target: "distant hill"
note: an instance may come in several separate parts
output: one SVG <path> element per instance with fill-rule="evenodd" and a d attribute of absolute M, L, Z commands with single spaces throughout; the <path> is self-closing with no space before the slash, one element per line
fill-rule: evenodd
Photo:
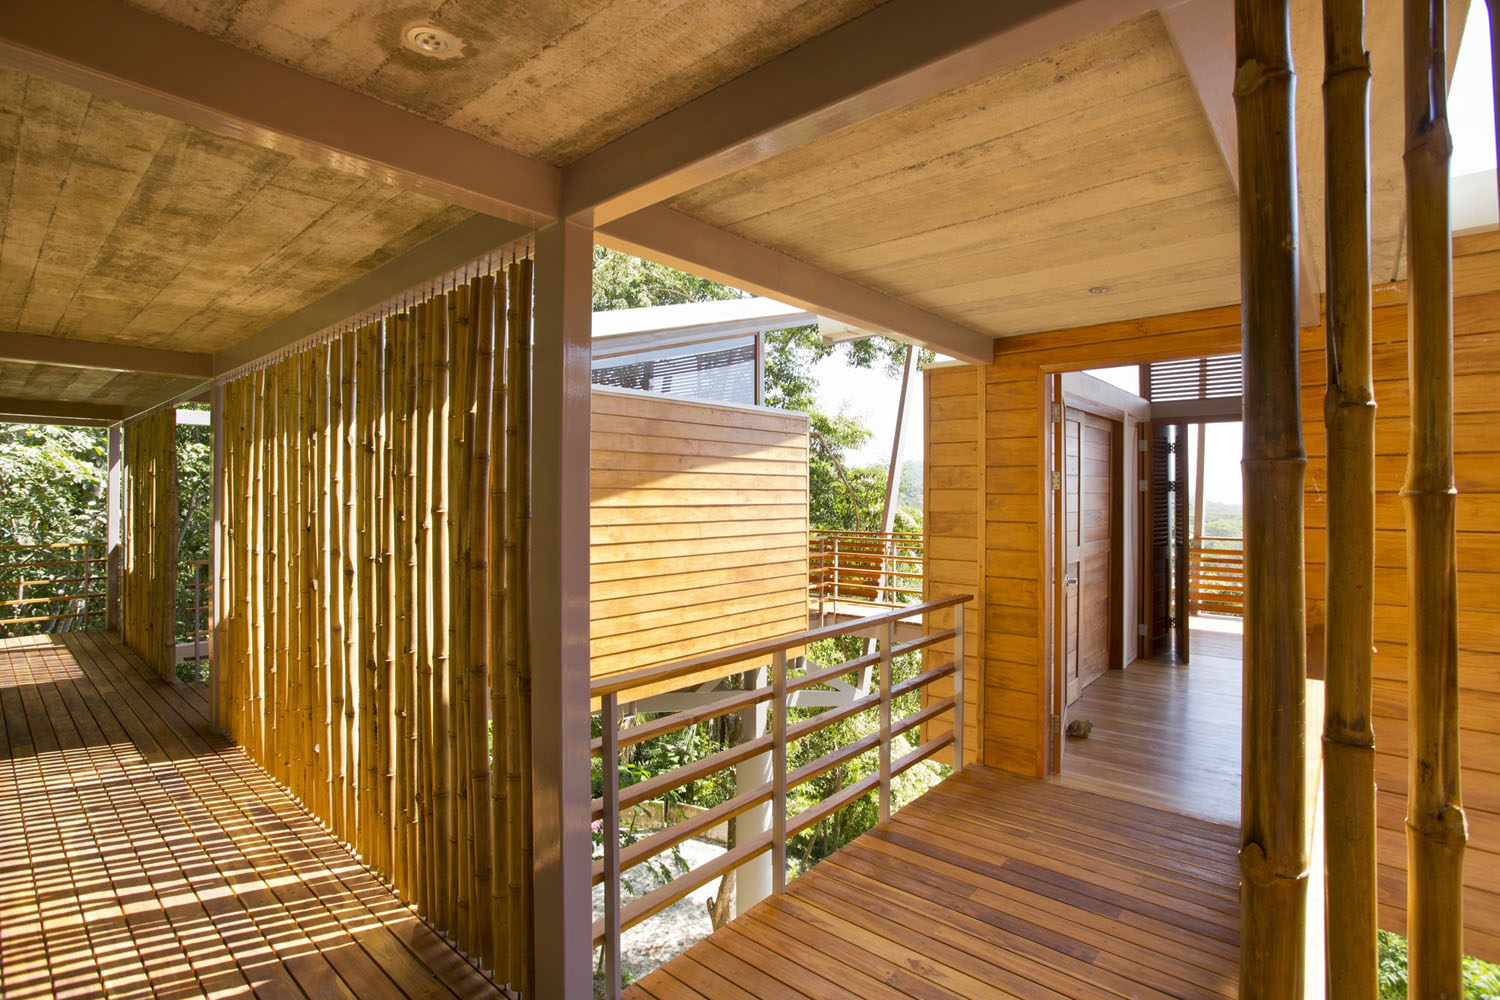
<path fill-rule="evenodd" d="M 1241 505 L 1212 500 L 1206 500 L 1204 512 L 1204 536 L 1243 538 L 1243 518 Z"/>

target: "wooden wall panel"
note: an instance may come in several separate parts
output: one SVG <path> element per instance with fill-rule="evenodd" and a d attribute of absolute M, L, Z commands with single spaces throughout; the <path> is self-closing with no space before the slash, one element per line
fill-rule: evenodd
<path fill-rule="evenodd" d="M 988 687 L 983 680 L 983 638 L 985 633 L 981 533 L 983 503 L 984 437 L 982 430 L 982 383 L 977 369 L 967 366 L 929 368 L 925 371 L 924 540 L 927 562 L 924 601 L 966 593 L 977 597 L 965 610 L 965 762 L 999 763 L 987 755 L 988 742 L 983 736 L 981 702 Z M 954 692 L 951 677 L 934 682 L 924 692 L 924 702 L 946 698 Z M 952 731 L 951 719 L 945 714 L 923 732 L 924 742 Z M 936 644 L 927 658 L 932 665 L 953 659 L 952 642 Z M 952 610 L 936 613 L 928 628 L 937 632 L 953 627 Z M 951 761 L 951 754 L 946 750 L 937 759 Z"/>
<path fill-rule="evenodd" d="M 749 407 L 704 403 L 644 393 L 596 388 L 593 394 L 591 469 L 591 666 L 595 677 L 698 655 L 807 629 L 808 423 L 805 414 Z"/>
<path fill-rule="evenodd" d="M 985 762 L 1022 774 L 1043 774 L 1048 653 L 1045 481 L 1048 441 L 1045 429 L 1046 373 L 1239 351 L 1239 308 L 1225 307 L 998 340 L 993 365 L 940 369 L 951 396 L 978 377 L 984 381 L 981 441 L 962 438 L 951 420 L 928 423 L 928 476 L 946 462 L 982 470 L 984 620 L 982 718 Z M 1459 493 L 1459 619 L 1464 798 L 1470 821 L 1470 843 L 1465 865 L 1466 949 L 1474 955 L 1500 960 L 1500 778 L 1500 234 L 1484 234 L 1455 240 L 1455 428 Z M 1376 288 L 1377 499 L 1376 728 L 1378 752 L 1382 927 L 1404 927 L 1405 653 L 1405 516 L 1399 496 L 1407 445 L 1406 323 L 1404 285 Z M 1326 511 L 1323 501 L 1323 330 L 1302 331 L 1303 421 L 1309 463 L 1305 504 L 1310 673 L 1320 674 Z M 967 512 L 928 504 L 928 551 L 963 554 L 977 543 Z M 973 576 L 957 571 L 940 585 L 972 585 Z M 936 371 L 929 375 L 929 392 L 943 393 Z M 955 468 L 945 473 L 956 483 L 973 479 Z"/>
<path fill-rule="evenodd" d="M 1500 959 L 1500 284 L 1500 234 L 1485 234 L 1455 240 L 1455 474 L 1459 493 L 1458 580 L 1462 792 L 1471 832 L 1465 863 L 1465 950 L 1491 960 Z M 1381 926 L 1401 932 L 1405 927 L 1404 820 L 1407 777 L 1407 589 L 1403 506 L 1399 494 L 1404 479 L 1408 441 L 1407 320 L 1403 287 L 1378 288 L 1373 319 L 1375 392 L 1378 408 L 1376 458 L 1375 690 Z M 1321 418 L 1325 365 L 1321 342 L 1304 342 L 1302 360 L 1305 439 L 1309 460 L 1306 490 L 1309 666 L 1315 676 L 1322 671 L 1326 544 L 1326 444 Z"/>

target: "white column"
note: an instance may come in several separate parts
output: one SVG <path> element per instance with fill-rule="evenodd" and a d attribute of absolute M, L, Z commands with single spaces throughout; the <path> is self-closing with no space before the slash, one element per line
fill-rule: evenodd
<path fill-rule="evenodd" d="M 106 514 L 106 627 L 117 632 L 121 626 L 121 591 L 123 558 L 122 519 L 122 446 L 123 424 L 114 424 L 108 430 Z"/>
<path fill-rule="evenodd" d="M 772 855 L 767 851 L 739 868 L 736 877 L 732 914 L 737 917 L 756 903 L 768 897 L 772 891 Z M 736 790 L 741 793 L 770 782 L 772 777 L 772 754 L 768 751 L 736 765 Z M 770 832 L 772 825 L 772 804 L 767 802 L 744 813 L 737 820 L 738 843 L 745 843 Z M 741 741 L 749 741 L 763 736 L 768 732 L 766 703 L 739 712 L 742 724 Z M 763 667 L 745 675 L 747 688 L 753 689 L 766 685 L 766 672 Z"/>
<path fill-rule="evenodd" d="M 537 231 L 535 253 L 532 423 L 531 580 L 533 802 L 535 995 L 560 1000 L 589 1000 L 592 996 L 589 656 L 589 491 L 592 229 L 564 222 Z"/>

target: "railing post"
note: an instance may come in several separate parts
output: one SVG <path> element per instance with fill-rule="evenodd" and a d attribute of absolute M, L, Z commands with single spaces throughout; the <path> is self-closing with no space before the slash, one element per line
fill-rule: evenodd
<path fill-rule="evenodd" d="M 887 620 L 882 626 L 881 633 L 879 692 L 879 821 L 883 823 L 890 819 L 891 808 L 891 699 L 892 653 L 894 626 L 892 621 Z"/>
<path fill-rule="evenodd" d="M 952 754 L 953 758 L 952 769 L 956 774 L 964 768 L 964 707 L 966 698 L 965 685 L 965 603 L 960 603 L 954 606 L 954 673 L 953 677 L 954 697 L 954 705 L 952 714 L 953 732 Z"/>
<path fill-rule="evenodd" d="M 201 597 L 201 573 L 202 567 L 195 562 L 193 566 L 193 613 L 192 617 L 194 660 L 194 675 L 197 679 L 201 673 L 201 654 L 200 631 L 202 602 Z"/>
<path fill-rule="evenodd" d="M 833 590 L 832 595 L 836 607 L 839 599 L 840 585 L 840 571 L 839 538 L 835 533 L 832 540 L 833 544 L 832 552 L 833 562 Z"/>
<path fill-rule="evenodd" d="M 772 859 L 772 889 L 775 894 L 784 894 L 786 873 L 786 814 L 787 778 L 786 759 L 787 667 L 785 650 L 778 650 L 774 653 L 771 667 L 773 694 L 771 726 L 773 735 L 772 770 L 772 820 L 771 837 Z"/>
<path fill-rule="evenodd" d="M 604 964 L 606 995 L 614 1000 L 620 997 L 622 985 L 620 930 L 621 916 L 620 822 L 618 769 L 619 763 L 619 725 L 618 694 L 611 693 L 601 697 L 602 747 L 601 765 L 602 773 L 603 820 L 602 829 L 604 873 Z"/>

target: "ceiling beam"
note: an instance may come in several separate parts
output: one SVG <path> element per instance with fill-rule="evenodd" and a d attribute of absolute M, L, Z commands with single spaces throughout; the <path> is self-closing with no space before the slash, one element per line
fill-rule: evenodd
<path fill-rule="evenodd" d="M 433 237 L 236 344 L 214 355 L 213 374 L 222 374 L 266 356 L 436 278 L 488 252 L 525 236 L 530 230 L 525 226 L 484 215 L 476 215 Z"/>
<path fill-rule="evenodd" d="M 42 418 L 48 422 L 109 423 L 117 422 L 125 417 L 127 408 L 119 405 L 10 397 L 0 397 L 0 420 L 19 422 L 33 422 L 32 418 Z"/>
<path fill-rule="evenodd" d="M 1240 189 L 1237 115 L 1233 92 L 1236 68 L 1233 0 L 1187 0 L 1174 6 L 1163 6 L 1160 13 L 1187 70 L 1236 192 Z M 1310 255 L 1304 250 L 1299 253 L 1299 322 L 1304 327 L 1316 326 L 1322 321 L 1318 284 L 1315 280 Z"/>
<path fill-rule="evenodd" d="M 68 338 L 11 332 L 0 332 L 0 361 L 27 362 L 55 366 L 161 375 L 206 378 L 213 374 L 213 358 L 209 354 L 151 348 L 121 344 L 103 343 Z"/>
<path fill-rule="evenodd" d="M 994 343 L 988 336 L 824 270 L 661 206 L 655 206 L 616 220 L 596 231 L 597 243 L 684 270 L 757 294 L 762 294 L 875 333 L 884 333 L 975 364 L 989 364 L 994 358 Z"/>
<path fill-rule="evenodd" d="M 177 119 L 213 132 L 388 183 L 533 228 L 556 218 L 560 201 L 560 174 L 557 168 L 246 51 L 117 0 L 47 0 L 41 3 L 0 3 L 0 63 L 76 86 L 95 94 Z"/>
<path fill-rule="evenodd" d="M 602 147 L 563 169 L 563 213 L 596 227 L 875 116 L 953 88 L 1154 9 L 1162 0 L 947 0 L 935 7 L 929 0 L 892 0 L 861 16 L 814 38 Z"/>

